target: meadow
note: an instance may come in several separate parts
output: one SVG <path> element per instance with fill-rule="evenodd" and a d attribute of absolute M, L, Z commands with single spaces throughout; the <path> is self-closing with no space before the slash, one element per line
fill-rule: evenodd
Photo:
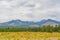
<path fill-rule="evenodd" d="M 60 33 L 55 32 L 51 33 L 45 32 L 0 32 L 0 40 L 60 40 Z"/>
<path fill-rule="evenodd" d="M 13 28 L 9 27 L 5 28 L 7 27 L 3 28 L 0 27 L 0 40 L 60 40 L 60 25 L 53 26 L 47 25 L 49 26 L 36 27 L 29 27 L 25 28 L 27 27 L 22 28 L 18 27 L 20 28 L 16 27 L 11 27 Z"/>

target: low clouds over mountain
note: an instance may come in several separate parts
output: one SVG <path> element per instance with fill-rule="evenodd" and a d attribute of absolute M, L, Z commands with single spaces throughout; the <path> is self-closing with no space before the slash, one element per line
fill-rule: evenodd
<path fill-rule="evenodd" d="M 51 19 L 58 20 L 59 22 L 60 18 L 59 19 L 60 15 L 60 0 L 0 0 L 0 22 L 3 22 L 15 19 L 20 19 L 26 21 L 39 21 L 43 19 Z"/>

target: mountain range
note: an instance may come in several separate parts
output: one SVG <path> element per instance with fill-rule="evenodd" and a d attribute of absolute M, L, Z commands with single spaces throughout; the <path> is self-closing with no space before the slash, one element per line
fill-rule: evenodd
<path fill-rule="evenodd" d="M 38 22 L 26 21 L 22 21 L 18 19 L 16 20 L 12 20 L 7 22 L 1 23 L 0 22 L 0 26 L 19 26 L 24 27 L 31 26 L 31 27 L 35 26 L 39 26 L 48 25 L 52 25 L 52 26 L 56 25 L 60 25 L 60 22 L 55 20 L 49 19 L 45 20 L 45 19 Z"/>

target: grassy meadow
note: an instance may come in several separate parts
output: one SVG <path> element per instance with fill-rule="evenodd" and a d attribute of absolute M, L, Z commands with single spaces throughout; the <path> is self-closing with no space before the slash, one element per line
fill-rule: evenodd
<path fill-rule="evenodd" d="M 55 32 L 51 33 L 45 32 L 0 32 L 0 40 L 60 40 L 60 33 Z"/>
<path fill-rule="evenodd" d="M 60 40 L 60 25 L 57 26 L 57 25 L 54 27 L 49 25 L 47 26 L 38 27 L 34 27 L 30 28 L 32 27 L 24 28 L 15 28 L 17 27 L 9 28 L 11 27 L 4 28 L 0 28 L 0 40 Z"/>

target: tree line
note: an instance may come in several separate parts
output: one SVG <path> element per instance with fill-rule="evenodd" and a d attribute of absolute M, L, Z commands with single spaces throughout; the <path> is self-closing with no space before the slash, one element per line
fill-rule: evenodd
<path fill-rule="evenodd" d="M 60 25 L 58 25 L 52 26 L 48 25 L 46 26 L 34 27 L 25 27 L 27 28 L 23 27 L 24 28 L 20 27 L 18 29 L 16 25 L 16 27 L 9 28 L 11 27 L 4 28 L 0 28 L 0 32 L 60 32 Z"/>

